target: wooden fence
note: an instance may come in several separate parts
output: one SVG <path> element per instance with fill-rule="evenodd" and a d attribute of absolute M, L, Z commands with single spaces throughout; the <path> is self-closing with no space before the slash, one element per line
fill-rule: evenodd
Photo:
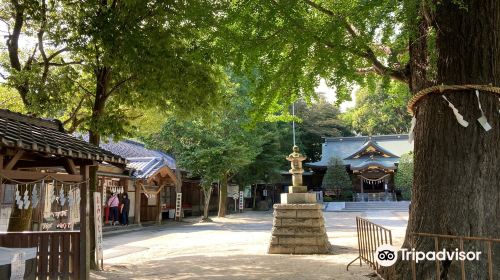
<path fill-rule="evenodd" d="M 79 275 L 79 245 L 80 231 L 58 231 L 56 232 L 18 232 L 0 233 L 0 246 L 11 248 L 24 248 L 37 247 L 36 273 L 37 279 L 45 280 L 46 279 L 78 279 Z"/>

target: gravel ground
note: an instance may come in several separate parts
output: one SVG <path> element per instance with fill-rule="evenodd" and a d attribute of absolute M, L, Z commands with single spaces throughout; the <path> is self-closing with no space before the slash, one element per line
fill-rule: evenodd
<path fill-rule="evenodd" d="M 392 230 L 396 247 L 402 244 L 408 217 L 408 213 L 387 211 L 377 211 L 369 213 L 324 212 L 328 235 L 334 251 L 331 255 L 266 255 L 272 224 L 272 212 L 250 212 L 230 215 L 225 218 L 214 218 L 214 223 L 199 223 L 194 219 L 188 219 L 181 223 L 169 222 L 163 225 L 150 227 L 137 231 L 105 237 L 104 271 L 91 273 L 91 279 L 285 279 L 289 280 L 302 279 L 370 279 L 371 272 L 365 264 L 361 268 L 358 261 L 346 272 L 346 265 L 357 256 L 357 244 L 355 216 L 362 216 Z"/>

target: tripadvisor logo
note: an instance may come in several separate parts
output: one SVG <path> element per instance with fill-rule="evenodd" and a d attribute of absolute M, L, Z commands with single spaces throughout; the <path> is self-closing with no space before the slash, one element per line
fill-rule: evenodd
<path fill-rule="evenodd" d="M 398 250 L 394 247 L 392 245 L 384 244 L 385 245 L 380 245 L 377 249 L 375 253 L 375 258 L 378 264 L 386 267 L 391 266 L 396 263 Z"/>
<path fill-rule="evenodd" d="M 385 267 L 391 266 L 397 262 L 398 256 L 398 252 L 402 253 L 401 254 L 401 260 L 408 261 L 415 260 L 416 264 L 417 262 L 426 260 L 431 261 L 439 260 L 440 261 L 448 260 L 463 261 L 478 261 L 482 252 L 474 251 L 476 252 L 468 251 L 470 252 L 459 251 L 459 248 L 452 251 L 448 251 L 445 249 L 436 252 L 432 251 L 427 252 L 417 251 L 414 249 L 409 250 L 404 248 L 399 250 L 391 245 L 385 244 L 378 247 L 375 253 L 375 258 L 378 264 Z"/>

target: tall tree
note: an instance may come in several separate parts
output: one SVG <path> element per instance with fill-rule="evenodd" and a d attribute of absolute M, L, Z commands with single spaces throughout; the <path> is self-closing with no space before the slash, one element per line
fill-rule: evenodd
<path fill-rule="evenodd" d="M 290 101 L 300 95 L 311 96 L 321 76 L 331 87 L 336 87 L 339 98 L 346 98 L 353 83 L 364 84 L 376 74 L 407 84 L 412 94 L 433 85 L 478 84 L 498 86 L 500 53 L 499 24 L 500 2 L 471 0 L 455 1 L 326 1 L 318 0 L 264 1 L 237 1 L 228 9 L 225 28 L 220 28 L 227 36 L 229 57 L 235 57 L 235 68 L 243 72 L 260 71 L 259 92 L 263 104 L 271 108 L 281 101 Z M 496 220 L 500 212 L 498 160 L 500 151 L 500 119 L 495 117 L 498 112 L 498 100 L 494 95 L 483 92 L 480 97 L 484 113 L 494 128 L 487 132 L 475 120 L 481 115 L 473 90 L 443 92 L 469 122 L 468 128 L 460 127 L 448 105 L 438 93 L 423 98 L 416 108 L 414 180 L 412 207 L 404 246 L 408 248 L 412 232 L 422 232 L 468 236 L 499 237 L 500 225 L 488 221 Z M 442 279 L 453 279 L 459 277 L 458 261 L 441 262 Z M 466 270 L 466 278 L 482 279 L 487 277 L 486 264 L 481 264 Z M 433 278 L 434 264 L 418 265 L 417 279 Z M 411 278 L 409 262 L 398 262 L 397 267 L 397 279 Z M 417 250 L 433 249 L 433 240 L 417 237 L 415 245 Z M 494 255 L 500 254 L 500 247 L 494 247 Z M 495 266 L 495 275 L 500 274 L 500 266 Z"/>
<path fill-rule="evenodd" d="M 352 134 L 344 121 L 339 117 L 341 116 L 340 111 L 337 105 L 327 102 L 324 97 L 320 96 L 315 101 L 308 105 L 307 103 L 301 100 L 296 102 L 295 109 L 296 116 L 301 119 L 296 124 L 297 142 L 305 155 L 307 155 L 309 161 L 313 162 L 321 160 L 322 145 L 324 137 L 332 137 L 351 136 Z M 285 147 L 288 154 L 291 149 L 291 145 Z"/>
<path fill-rule="evenodd" d="M 491 221 L 498 220 L 500 212 L 500 176 L 498 172 L 498 160 L 500 156 L 500 120 L 498 116 L 498 98 L 492 94 L 482 91 L 480 97 L 482 108 L 493 129 L 486 132 L 477 120 L 481 115 L 478 105 L 478 100 L 472 90 L 445 92 L 446 96 L 469 122 L 467 129 L 458 124 L 457 120 L 440 95 L 436 94 L 425 97 L 417 104 L 416 111 L 414 171 L 414 180 L 412 194 L 412 207 L 404 247 L 410 247 L 410 234 L 414 232 L 425 232 L 463 236 L 476 236 L 498 238 L 500 234 L 500 224 Z M 419 71 L 411 72 L 415 79 L 414 92 L 424 88 L 431 83 L 449 85 L 478 84 L 500 86 L 500 35 L 497 31 L 500 26 L 500 1 L 485 1 L 465 0 L 458 2 L 448 1 L 429 4 L 428 2 L 420 3 L 418 12 L 421 16 L 419 28 L 431 34 L 435 33 L 435 48 L 412 50 L 411 57 L 416 65 L 425 65 L 433 50 L 436 54 L 435 75 L 419 76 Z M 468 266 L 465 272 L 465 279 L 486 279 L 488 274 L 485 256 L 473 266 Z M 453 279 L 460 278 L 460 263 L 456 261 L 445 261 L 440 263 L 442 272 L 441 279 Z M 433 277 L 433 266 L 429 263 L 417 267 L 417 279 L 428 279 Z M 418 250 L 433 250 L 433 240 L 422 238 L 416 238 L 414 247 Z M 409 263 L 399 263 L 397 269 L 402 280 L 408 278 Z M 465 251 L 472 249 L 487 252 L 485 244 L 473 242 L 465 245 Z M 500 246 L 493 246 L 493 255 L 500 255 Z M 500 275 L 500 267 L 496 264 L 492 275 Z M 445 243 L 441 245 L 449 249 L 455 248 L 455 244 Z"/>
<path fill-rule="evenodd" d="M 249 128 L 250 121 L 246 113 L 248 109 L 248 102 L 237 95 L 232 95 L 227 98 L 225 107 L 220 110 L 207 110 L 203 116 L 186 120 L 181 119 L 175 116 L 171 116 L 164 125 L 160 133 L 153 135 L 149 141 L 152 146 L 166 150 L 175 155 L 180 167 L 184 168 L 196 176 L 201 177 L 205 198 L 209 198 L 210 185 L 217 181 L 219 186 L 219 206 L 218 217 L 225 217 L 227 205 L 227 186 L 229 181 L 243 168 L 254 161 L 255 157 L 262 151 L 262 146 L 264 142 L 261 137 Z M 204 207 L 208 207 L 207 199 Z M 205 208 L 205 216 L 208 208 Z"/>
<path fill-rule="evenodd" d="M 346 190 L 352 188 L 352 182 L 347 171 L 342 159 L 335 157 L 333 157 L 329 160 L 327 169 L 323 178 L 322 187 L 329 190 L 336 190 L 334 189 Z"/>
<path fill-rule="evenodd" d="M 64 1 L 13 1 L 4 5 L 13 11 L 7 15 L 14 24 L 14 29 L 7 41 L 11 67 L 8 79 L 18 91 L 25 104 L 36 113 L 44 110 L 38 104 L 47 104 L 47 108 L 67 105 L 66 100 L 71 100 L 75 105 L 65 109 L 69 112 L 70 128 L 88 131 L 91 144 L 99 145 L 102 136 L 120 137 L 131 132 L 131 122 L 137 109 L 154 107 L 161 111 L 172 110 L 185 115 L 199 108 L 211 108 L 218 100 L 220 87 L 224 86 L 225 73 L 211 62 L 211 56 L 203 34 L 207 31 L 193 25 L 189 17 L 210 17 L 204 1 L 197 2 L 127 1 L 68 2 Z M 48 80 L 30 79 L 25 78 L 30 68 L 18 69 L 16 59 L 23 56 L 17 45 L 22 23 L 27 19 L 34 20 L 39 42 L 51 41 L 62 49 L 48 53 L 41 47 L 46 45 L 38 43 L 39 55 L 35 57 L 35 52 L 26 58 L 27 64 L 39 58 L 42 70 L 34 73 L 36 77 L 45 77 L 45 66 L 64 65 L 76 65 L 70 74 L 60 71 L 64 76 L 64 89 L 49 87 Z M 90 195 L 95 191 L 97 166 L 90 169 Z M 38 88 L 50 93 L 49 101 L 45 103 L 39 93 Z M 61 55 L 63 49 L 66 56 L 56 61 L 55 55 Z M 90 217 L 90 234 L 94 234 L 92 217 Z M 89 212 L 93 216 L 93 204 Z M 95 266 L 91 257 L 91 268 Z"/>
<path fill-rule="evenodd" d="M 80 60 L 72 60 L 69 54 L 69 48 L 62 43 L 61 38 L 66 32 L 58 27 L 62 20 L 60 11 L 62 7 L 60 1 L 34 1 L 6 0 L 0 2 L 0 19 L 4 28 L 5 38 L 0 44 L 3 50 L 0 56 L 0 76 L 5 84 L 16 89 L 25 110 L 33 114 L 49 117 L 57 117 L 69 128 L 74 127 L 73 116 L 81 109 L 83 97 L 75 98 L 75 94 L 80 90 L 70 81 L 77 78 Z"/>
<path fill-rule="evenodd" d="M 395 81 L 391 81 L 387 79 L 383 79 L 373 84 L 369 83 L 359 90 L 356 94 L 355 107 L 342 114 L 341 119 L 345 121 L 356 133 L 367 135 L 400 134 L 409 132 L 411 116 L 408 113 L 406 107 L 411 95 L 408 88 L 405 84 Z"/>

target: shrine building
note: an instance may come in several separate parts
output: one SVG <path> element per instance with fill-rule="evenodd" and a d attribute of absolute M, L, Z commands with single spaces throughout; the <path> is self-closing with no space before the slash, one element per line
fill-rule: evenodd
<path fill-rule="evenodd" d="M 326 138 L 322 146 L 322 156 L 320 161 L 311 163 L 304 164 L 311 168 L 314 174 L 316 184 L 321 184 L 322 178 L 328 166 L 328 162 L 332 157 L 336 157 L 342 160 L 351 178 L 353 185 L 353 197 L 355 201 L 382 200 L 386 198 L 388 193 L 393 195 L 389 199 L 395 199 L 396 189 L 394 185 L 394 176 L 397 171 L 400 157 L 404 154 L 408 153 L 413 150 L 413 143 L 409 143 L 409 138 L 407 134 L 402 134 L 398 135 L 361 136 L 351 137 L 342 137 Z"/>

